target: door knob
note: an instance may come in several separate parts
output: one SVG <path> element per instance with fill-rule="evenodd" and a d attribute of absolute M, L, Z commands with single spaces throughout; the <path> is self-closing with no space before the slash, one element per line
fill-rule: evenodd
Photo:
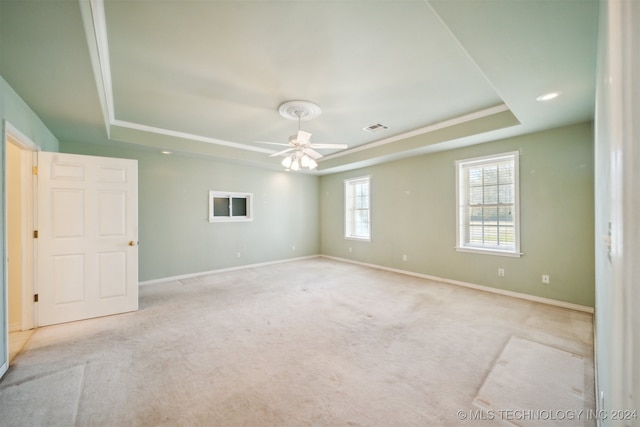
<path fill-rule="evenodd" d="M 128 245 L 131 246 L 135 246 L 136 244 L 137 243 L 133 241 L 129 241 Z"/>

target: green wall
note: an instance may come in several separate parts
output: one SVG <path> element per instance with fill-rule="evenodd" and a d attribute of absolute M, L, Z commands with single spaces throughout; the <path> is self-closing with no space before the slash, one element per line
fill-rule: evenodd
<path fill-rule="evenodd" d="M 57 139 L 49 130 L 39 118 L 2 77 L 0 75 L 0 114 L 4 127 L 4 122 L 8 121 L 11 125 L 37 145 L 46 151 L 57 151 L 59 144 Z"/>
<path fill-rule="evenodd" d="M 276 171 L 208 159 L 163 155 L 159 153 L 100 145 L 62 142 L 61 152 L 132 158 L 139 160 L 140 277 L 142 281 L 303 256 L 322 254 L 588 306 L 594 305 L 593 135 L 591 122 L 533 134 L 391 162 L 371 167 L 321 177 Z M 455 160 L 515 150 L 520 150 L 521 248 L 524 255 L 520 258 L 457 252 L 455 247 Z M 363 242 L 343 239 L 343 179 L 369 174 L 372 181 L 372 242 Z M 255 221 L 236 223 L 207 223 L 207 195 L 210 189 L 254 193 Z M 541 274 L 551 275 L 551 285 L 541 284 Z M 505 277 L 498 277 L 497 268 L 505 268 Z"/>
<path fill-rule="evenodd" d="M 71 153 L 137 159 L 139 179 L 139 279 L 143 281 L 245 265 L 319 254 L 318 176 L 275 171 L 227 162 L 162 154 L 157 152 L 108 147 L 104 145 L 62 142 L 61 151 Z M 254 220 L 250 222 L 208 223 L 208 194 L 210 190 L 253 193 Z"/>
<path fill-rule="evenodd" d="M 453 150 L 420 156 L 337 174 L 322 176 L 320 182 L 320 207 L 321 253 L 327 255 L 428 275 L 486 286 L 592 307 L 594 303 L 594 255 L 593 134 L 591 122 Z M 521 250 L 525 254 L 519 258 L 458 252 L 454 249 L 456 242 L 455 160 L 470 158 L 516 150 L 520 151 Z M 371 175 L 371 243 L 344 239 L 343 200 L 343 179 Z M 541 274 L 549 274 L 552 282 L 547 285 L 541 283 Z M 498 277 L 497 268 L 505 268 L 505 277 Z"/>

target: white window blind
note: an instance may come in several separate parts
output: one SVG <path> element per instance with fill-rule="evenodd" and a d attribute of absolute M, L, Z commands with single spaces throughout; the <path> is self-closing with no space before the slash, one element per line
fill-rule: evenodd
<path fill-rule="evenodd" d="M 345 180 L 345 237 L 351 239 L 370 240 L 370 176 L 355 178 Z"/>
<path fill-rule="evenodd" d="M 519 192 L 518 151 L 498 155 L 457 161 L 457 198 L 458 202 L 457 219 L 457 250 L 464 251 L 485 252 L 513 256 L 520 256 L 519 230 Z"/>

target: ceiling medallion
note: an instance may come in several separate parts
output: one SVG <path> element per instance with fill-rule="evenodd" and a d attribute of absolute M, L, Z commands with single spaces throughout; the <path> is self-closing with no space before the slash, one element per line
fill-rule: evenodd
<path fill-rule="evenodd" d="M 304 121 L 313 119 L 317 117 L 321 114 L 321 108 L 313 102 L 298 100 L 283 102 L 279 107 L 278 110 L 281 116 L 290 120 L 300 120 Z"/>

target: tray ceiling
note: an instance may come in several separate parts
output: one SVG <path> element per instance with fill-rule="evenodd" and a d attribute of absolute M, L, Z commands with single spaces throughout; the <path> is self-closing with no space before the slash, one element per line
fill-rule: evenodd
<path fill-rule="evenodd" d="M 593 118 L 598 2 L 594 0 L 566 1 L 459 0 L 349 1 L 68 1 L 0 1 L 0 73 L 61 141 L 133 145 L 140 149 L 170 150 L 177 154 L 220 157 L 279 168 L 279 160 L 269 157 L 274 148 L 257 141 L 286 142 L 299 125 L 278 115 L 278 105 L 293 98 L 318 103 L 323 114 L 300 124 L 314 142 L 348 144 L 346 151 L 324 150 L 317 173 L 323 173 L 585 121 Z M 544 103 L 535 98 L 549 91 L 562 91 L 560 98 Z M 369 133 L 362 129 L 380 123 L 389 128 Z"/>

